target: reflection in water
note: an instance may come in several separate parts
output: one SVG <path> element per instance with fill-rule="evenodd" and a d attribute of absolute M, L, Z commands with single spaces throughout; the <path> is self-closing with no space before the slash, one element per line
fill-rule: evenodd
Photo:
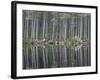
<path fill-rule="evenodd" d="M 90 38 L 91 40 L 90 33 L 91 32 L 90 25 L 91 17 L 89 13 L 71 13 L 57 12 L 39 11 L 23 10 L 23 69 L 32 69 L 45 68 L 49 68 L 68 67 L 74 67 L 87 66 L 91 66 L 91 57 Z"/>
<path fill-rule="evenodd" d="M 23 54 L 24 52 L 23 57 L 24 55 L 23 62 L 23 68 L 26 69 L 30 69 L 45 68 L 49 68 L 64 67 L 74 67 L 85 66 L 89 66 L 91 65 L 91 61 L 90 50 L 89 46 L 87 47 L 81 47 L 76 49 L 74 48 L 68 48 L 65 46 L 42 46 L 44 47 L 36 46 L 28 46 L 23 48 Z"/>

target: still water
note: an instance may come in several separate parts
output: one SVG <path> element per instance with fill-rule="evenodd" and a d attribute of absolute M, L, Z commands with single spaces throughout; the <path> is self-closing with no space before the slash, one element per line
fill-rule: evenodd
<path fill-rule="evenodd" d="M 65 46 L 56 46 L 50 45 L 52 46 L 47 45 L 45 46 L 27 46 L 23 48 L 23 69 L 31 69 L 46 68 L 51 68 L 66 67 L 75 67 L 86 66 L 90 66 L 91 64 L 91 57 L 90 50 L 89 46 L 86 47 L 82 46 L 78 48 L 68 48 Z"/>

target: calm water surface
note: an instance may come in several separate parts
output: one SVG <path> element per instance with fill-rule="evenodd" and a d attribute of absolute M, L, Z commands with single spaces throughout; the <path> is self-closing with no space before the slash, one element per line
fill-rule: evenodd
<path fill-rule="evenodd" d="M 68 48 L 65 46 L 55 46 L 51 45 L 53 46 L 25 46 L 23 49 L 23 69 L 31 69 L 46 68 L 51 68 L 66 67 L 75 67 L 86 66 L 90 66 L 91 64 L 91 57 L 90 50 L 89 46 L 83 47 L 84 46 L 73 48 Z"/>

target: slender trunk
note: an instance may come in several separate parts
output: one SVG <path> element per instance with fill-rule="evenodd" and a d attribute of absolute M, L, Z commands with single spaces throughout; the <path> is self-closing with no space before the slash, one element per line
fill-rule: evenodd
<path fill-rule="evenodd" d="M 46 13 L 46 22 L 45 27 L 46 25 L 45 29 L 46 27 L 45 32 L 45 38 L 48 39 L 48 13 Z"/>
<path fill-rule="evenodd" d="M 33 23 L 34 19 L 34 16 L 32 11 L 32 20 L 31 31 L 31 42 L 33 42 L 33 38 L 34 26 L 34 21 Z"/>
<path fill-rule="evenodd" d="M 82 16 L 80 16 L 80 39 L 82 39 L 82 30 L 83 32 L 82 27 L 83 27 L 82 24 Z"/>
<path fill-rule="evenodd" d="M 41 38 L 45 39 L 45 30 L 46 18 L 46 13 L 44 11 L 43 18 L 43 37 Z"/>
<path fill-rule="evenodd" d="M 52 35 L 52 41 L 54 41 L 54 37 L 55 27 L 55 19 L 56 21 L 55 16 L 57 14 L 53 14 L 53 20 L 54 18 L 53 22 L 53 26 Z"/>
<path fill-rule="evenodd" d="M 65 18 L 64 25 L 64 40 L 66 40 L 67 36 L 67 22 Z"/>
<path fill-rule="evenodd" d="M 36 41 L 38 41 L 38 13 L 36 16 Z"/>
<path fill-rule="evenodd" d="M 28 33 L 29 29 L 28 27 L 29 23 L 29 17 L 28 19 L 29 15 L 29 10 L 27 13 L 27 23 L 26 27 L 27 25 L 26 31 L 27 29 L 26 33 L 26 37 L 27 43 L 29 41 L 28 37 L 29 33 L 28 35 L 29 31 Z"/>

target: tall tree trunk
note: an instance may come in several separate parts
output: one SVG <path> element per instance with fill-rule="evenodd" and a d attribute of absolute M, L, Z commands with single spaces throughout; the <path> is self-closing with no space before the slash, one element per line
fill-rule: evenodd
<path fill-rule="evenodd" d="M 53 14 L 53 24 L 52 35 L 52 41 L 54 41 L 54 37 L 55 29 L 55 25 L 56 19 L 55 18 L 56 14 Z"/>
<path fill-rule="evenodd" d="M 37 12 L 36 19 L 36 41 L 38 41 L 38 14 Z"/>
<path fill-rule="evenodd" d="M 44 11 L 43 16 L 43 39 L 45 39 L 45 33 L 46 21 L 46 13 Z"/>

